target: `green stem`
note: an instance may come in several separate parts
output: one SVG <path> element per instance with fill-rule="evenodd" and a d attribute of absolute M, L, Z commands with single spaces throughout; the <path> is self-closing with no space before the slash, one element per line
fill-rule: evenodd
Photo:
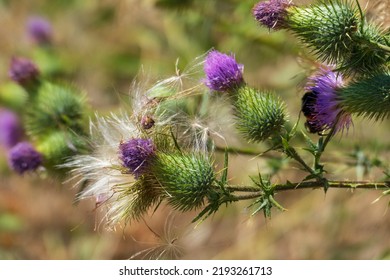
<path fill-rule="evenodd" d="M 251 194 L 245 195 L 233 195 L 232 197 L 232 201 L 236 201 L 247 200 L 254 199 L 260 197 L 264 195 L 264 193 L 260 191 L 261 192 L 255 192 Z"/>
<path fill-rule="evenodd" d="M 336 123 L 332 128 L 328 135 L 326 137 L 322 144 L 321 142 L 317 143 L 319 148 L 314 158 L 314 170 L 317 170 L 319 167 L 320 169 L 320 160 L 323 153 L 327 145 L 330 141 L 331 139 L 334 135 L 336 131 L 336 127 L 338 123 L 338 119 L 337 119 Z M 321 179 L 320 177 L 319 179 Z"/>
<path fill-rule="evenodd" d="M 258 187 L 242 186 L 226 186 L 225 188 L 232 192 L 259 192 L 260 190 L 260 188 Z"/>
<path fill-rule="evenodd" d="M 375 182 L 353 181 L 327 181 L 328 188 L 341 189 L 352 189 L 350 190 L 359 189 L 384 190 L 390 190 L 390 182 Z M 323 188 L 325 183 L 322 181 L 311 181 L 309 182 L 305 182 L 282 184 L 278 184 L 273 186 L 273 190 L 278 191 L 285 191 L 301 189 L 306 189 Z M 258 197 L 264 194 L 263 192 L 259 191 L 259 189 L 255 187 L 243 186 L 226 186 L 225 188 L 233 192 L 235 191 L 250 192 L 254 193 L 250 195 L 244 195 L 242 199 L 251 199 L 245 197 L 249 197 L 253 198 Z M 242 196 L 234 196 L 238 198 Z"/>
<path fill-rule="evenodd" d="M 216 145 L 215 150 L 219 152 L 223 152 L 227 151 L 228 153 L 232 153 L 246 155 L 250 155 L 257 156 L 262 153 L 253 150 L 251 149 L 240 148 L 234 147 L 221 147 L 217 146 Z"/>
<path fill-rule="evenodd" d="M 315 171 L 309 166 L 305 163 L 305 161 L 301 158 L 297 152 L 294 147 L 289 146 L 287 151 L 286 149 L 285 152 L 285 153 L 290 157 L 296 161 L 307 171 L 311 174 L 316 175 Z"/>

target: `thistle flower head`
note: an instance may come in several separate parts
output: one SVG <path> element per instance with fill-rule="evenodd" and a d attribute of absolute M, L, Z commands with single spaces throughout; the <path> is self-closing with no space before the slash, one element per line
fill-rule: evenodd
<path fill-rule="evenodd" d="M 2 145 L 6 148 L 10 148 L 12 147 L 19 142 L 22 135 L 22 129 L 20 121 L 17 115 L 13 112 L 9 110 L 4 109 L 0 109 L 0 145 Z"/>
<path fill-rule="evenodd" d="M 155 156 L 156 151 L 156 147 L 151 139 L 134 138 L 120 144 L 119 147 L 120 154 L 119 156 L 123 166 L 127 168 L 131 174 L 135 175 L 136 179 L 139 177 L 147 171 L 150 164 L 151 159 Z"/>
<path fill-rule="evenodd" d="M 215 91 L 230 91 L 234 90 L 244 84 L 243 73 L 243 65 L 237 63 L 233 55 L 229 55 L 221 53 L 214 50 L 209 52 L 205 60 L 204 69 L 206 76 L 205 82 L 206 86 Z"/>
<path fill-rule="evenodd" d="M 52 39 L 52 27 L 49 21 L 41 17 L 35 16 L 37 17 L 32 17 L 28 20 L 26 28 L 27 30 L 27 34 L 31 40 L 40 45 L 43 45 L 51 43 Z"/>
<path fill-rule="evenodd" d="M 9 164 L 12 169 L 18 173 L 22 174 L 29 171 L 33 171 L 37 169 L 42 163 L 43 159 L 41 154 L 35 150 L 35 148 L 28 142 L 20 142 L 11 149 L 10 150 L 8 155 L 9 159 Z"/>
<path fill-rule="evenodd" d="M 254 18 L 261 24 L 271 29 L 280 29 L 284 27 L 286 23 L 285 24 L 285 19 L 287 16 L 287 8 L 292 5 L 290 0 L 270 0 L 268 1 L 260 2 L 255 5 L 252 10 Z"/>
<path fill-rule="evenodd" d="M 302 99 L 302 111 L 307 120 L 305 124 L 311 133 L 316 133 L 333 128 L 336 124 L 335 130 L 336 132 L 344 128 L 348 129 L 352 122 L 351 115 L 343 109 L 341 103 L 342 101 L 338 93 L 338 90 L 343 87 L 343 79 L 341 74 L 336 73 L 329 69 L 321 69 L 320 74 L 315 75 L 309 79 L 309 83 L 306 88 L 306 92 Z"/>
<path fill-rule="evenodd" d="M 27 86 L 31 83 L 35 82 L 38 78 L 40 74 L 40 73 L 37 67 L 33 62 L 28 59 L 20 57 L 12 57 L 9 72 L 9 77 L 14 81 L 19 84 L 23 86 Z"/>

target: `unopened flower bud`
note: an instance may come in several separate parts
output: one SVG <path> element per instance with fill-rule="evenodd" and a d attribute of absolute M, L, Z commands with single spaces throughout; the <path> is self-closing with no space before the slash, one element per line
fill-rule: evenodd
<path fill-rule="evenodd" d="M 274 94 L 257 90 L 247 86 L 238 89 L 235 102 L 233 104 L 235 110 L 236 120 L 236 127 L 248 141 L 258 142 L 267 140 L 269 137 L 279 134 L 286 121 L 285 104 Z"/>
<path fill-rule="evenodd" d="M 191 154 L 171 154 L 159 153 L 151 167 L 153 174 L 167 195 L 167 199 L 174 208 L 184 211 L 188 211 L 202 206 L 206 197 L 213 189 L 213 185 L 215 182 L 215 174 L 210 160 L 201 155 Z"/>

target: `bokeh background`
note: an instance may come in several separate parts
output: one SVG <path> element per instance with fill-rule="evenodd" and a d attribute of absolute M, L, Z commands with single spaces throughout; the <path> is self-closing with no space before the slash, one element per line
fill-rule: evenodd
<path fill-rule="evenodd" d="M 390 259 L 390 229 L 389 196 L 373 203 L 382 193 L 378 191 L 363 191 L 329 190 L 326 194 L 321 190 L 300 190 L 278 194 L 277 199 L 289 210 L 285 212 L 274 211 L 272 220 L 266 220 L 261 214 L 251 217 L 247 202 L 230 205 L 199 225 L 190 224 L 196 213 L 177 213 L 165 205 L 140 221 L 108 231 L 100 224 L 101 214 L 92 201 L 75 202 L 76 190 L 72 188 L 72 184 L 38 175 L 17 176 L 8 170 L 5 152 L 0 152 L 0 259 L 134 259 L 165 258 L 196 259 Z M 183 68 L 195 58 L 213 48 L 226 52 L 234 52 L 238 61 L 245 65 L 245 79 L 250 85 L 274 89 L 287 102 L 291 120 L 295 121 L 298 117 L 305 78 L 316 66 L 310 54 L 287 31 L 272 32 L 257 25 L 251 16 L 251 10 L 256 1 L 228 0 L 84 0 L 0 0 L 0 89 L 9 85 L 8 68 L 12 56 L 25 56 L 33 59 L 46 75 L 72 82 L 86 93 L 91 110 L 104 114 L 118 109 L 131 98 L 131 82 L 144 70 L 153 80 L 175 74 L 175 62 Z M 390 136 L 388 119 L 380 123 L 356 119 L 353 128 L 334 139 L 323 158 L 329 163 L 329 179 L 383 179 L 382 170 L 388 166 L 390 155 Z M 258 169 L 282 168 L 275 180 L 300 180 L 303 174 L 292 165 L 234 154 L 230 158 L 230 179 L 237 184 L 250 184 L 249 175 L 256 175 Z M 53 45 L 50 52 L 44 51 L 26 37 L 26 22 L 33 16 L 42 16 L 52 23 L 53 32 Z M 367 10 L 370 17 L 386 25 L 385 18 L 389 11 L 387 0 L 379 1 L 359 1 Z M 231 144 L 246 146 L 232 136 Z M 303 4 L 313 2 L 298 0 L 294 3 Z M 217 153 L 217 164 L 222 155 Z"/>

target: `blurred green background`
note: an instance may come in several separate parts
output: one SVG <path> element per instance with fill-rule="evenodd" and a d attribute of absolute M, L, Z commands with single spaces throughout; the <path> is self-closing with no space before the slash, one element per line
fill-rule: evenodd
<path fill-rule="evenodd" d="M 25 56 L 35 60 L 45 75 L 72 82 L 86 92 L 91 109 L 101 112 L 115 111 L 131 97 L 131 83 L 142 70 L 155 79 L 167 77 L 175 73 L 175 62 L 179 58 L 179 67 L 183 68 L 196 57 L 214 48 L 224 52 L 233 52 L 239 62 L 245 65 L 244 77 L 250 85 L 274 89 L 286 100 L 292 123 L 298 117 L 305 78 L 316 65 L 308 52 L 287 31 L 273 32 L 258 26 L 251 16 L 251 9 L 257 1 L 227 0 L 105 0 L 98 1 L 52 0 L 0 0 L 0 87 L 9 83 L 8 68 L 12 56 Z M 372 204 L 381 192 L 331 190 L 325 195 L 322 190 L 293 191 L 276 196 L 289 211 L 282 213 L 275 211 L 272 220 L 265 220 L 262 215 L 251 217 L 247 202 L 231 205 L 196 227 L 189 222 L 197 213 L 179 214 L 164 206 L 143 220 L 108 232 L 100 223 L 103 213 L 94 210 L 94 201 L 74 203 L 76 191 L 71 185 L 51 178 L 41 178 L 35 175 L 21 177 L 11 174 L 7 169 L 5 155 L 0 153 L 0 259 L 92 259 L 165 258 L 202 259 L 390 259 L 390 217 L 387 212 L 389 197 Z M 352 129 L 335 137 L 324 158 L 331 163 L 329 167 L 329 179 L 379 179 L 383 177 L 382 170 L 390 162 L 389 120 L 379 123 L 357 119 Z M 235 184 L 250 183 L 249 175 L 255 175 L 259 169 L 272 169 L 274 163 L 247 156 L 232 155 L 230 159 L 230 176 Z M 54 34 L 53 45 L 49 53 L 34 45 L 26 35 L 26 23 L 31 16 L 42 16 L 52 23 Z M 277 178 L 280 182 L 302 178 L 299 170 L 288 168 Z M 380 15 L 384 12 L 380 5 L 372 5 L 367 8 L 371 16 Z M 313 2 L 296 0 L 298 4 Z"/>

